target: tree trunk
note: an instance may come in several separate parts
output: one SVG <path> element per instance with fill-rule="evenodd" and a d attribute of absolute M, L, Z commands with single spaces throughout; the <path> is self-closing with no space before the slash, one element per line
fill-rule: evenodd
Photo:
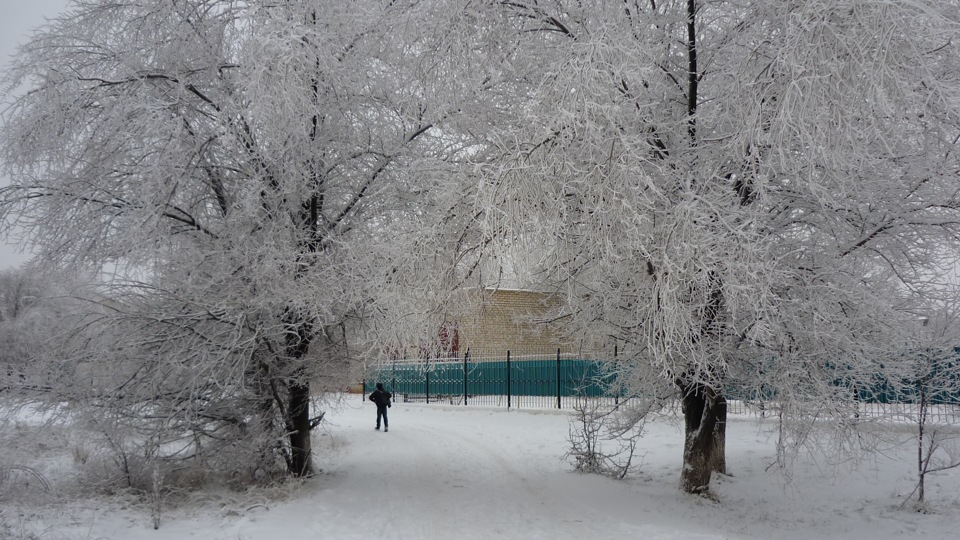
<path fill-rule="evenodd" d="M 290 430 L 291 459 L 289 465 L 290 473 L 299 477 L 308 477 L 314 474 L 312 460 L 310 414 L 310 390 L 308 382 L 299 382 L 290 384 L 289 391 L 288 423 Z"/>
<path fill-rule="evenodd" d="M 704 493 L 708 491 L 710 480 L 714 465 L 714 456 L 716 445 L 716 429 L 719 418 L 718 395 L 712 388 L 701 384 L 680 387 L 683 389 L 682 407 L 685 423 L 685 440 L 683 458 L 683 468 L 681 476 L 681 488 L 688 493 Z"/>
<path fill-rule="evenodd" d="M 302 360 L 307 356 L 312 339 L 312 323 L 303 319 L 300 315 L 289 315 L 285 318 L 292 321 L 291 327 L 296 330 L 288 335 L 287 352 L 289 358 L 294 359 L 300 364 L 293 372 L 293 378 L 287 382 L 288 400 L 285 422 L 289 435 L 290 447 L 289 472 L 295 476 L 306 477 L 314 475 L 311 450 L 310 391 L 309 378 Z"/>
<path fill-rule="evenodd" d="M 925 479 L 926 469 L 924 455 L 924 440 L 927 409 L 928 404 L 922 380 L 918 385 L 919 387 L 919 404 L 918 427 L 918 503 L 924 503 Z M 930 453 L 935 449 L 931 444 Z"/>
<path fill-rule="evenodd" d="M 269 366 L 262 356 L 262 350 L 257 357 L 257 361 L 250 371 L 249 376 L 250 385 L 256 396 L 257 405 L 255 409 L 258 415 L 254 421 L 252 435 L 258 448 L 258 463 L 253 465 L 254 476 L 258 469 L 270 470 L 276 458 L 277 441 L 273 434 L 273 427 L 277 417 L 277 413 L 275 407 L 279 406 L 281 411 L 285 410 L 282 403 L 275 403 L 275 398 L 271 386 Z"/>
<path fill-rule="evenodd" d="M 711 467 L 713 471 L 726 475 L 727 471 L 725 456 L 725 438 L 727 422 L 727 402 L 722 395 L 716 398 L 717 418 L 714 433 L 712 456 L 712 463 Z"/>

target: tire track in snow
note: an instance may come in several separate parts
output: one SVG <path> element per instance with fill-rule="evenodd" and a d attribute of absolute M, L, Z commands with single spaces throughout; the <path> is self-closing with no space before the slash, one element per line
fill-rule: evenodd
<path fill-rule="evenodd" d="M 427 435 L 415 425 L 406 425 L 403 429 L 386 432 L 372 430 L 372 423 L 354 423 L 349 426 L 342 426 L 341 436 L 349 440 L 349 447 L 338 460 L 338 484 L 355 499 L 347 502 L 352 514 L 365 514 L 354 518 L 365 539 L 372 536 L 383 540 L 417 538 L 431 539 L 457 537 L 456 530 L 448 528 L 444 520 L 429 519 L 434 515 L 444 515 L 447 511 L 441 485 L 437 485 L 437 477 L 428 474 L 444 458 L 422 442 Z"/>
<path fill-rule="evenodd" d="M 524 538 L 551 538 L 556 523 L 563 523 L 573 536 L 578 536 L 580 531 L 589 538 L 591 532 L 564 511 L 574 505 L 562 493 L 552 489 L 540 468 L 530 471 L 523 471 L 518 459 L 523 459 L 508 445 L 496 446 L 490 441 L 467 427 L 449 430 L 438 429 L 427 424 L 417 424 L 415 430 L 420 444 L 429 449 L 436 462 L 433 472 L 440 477 L 448 476 L 454 479 L 440 494 L 451 504 L 450 513 L 445 519 L 449 525 L 462 532 L 465 523 L 489 527 L 489 536 L 515 537 L 522 530 Z M 448 451 L 438 452 L 434 446 Z"/>
<path fill-rule="evenodd" d="M 511 477 L 516 478 L 523 491 L 530 499 L 523 504 L 540 510 L 538 514 L 541 521 L 564 524 L 564 528 L 573 536 L 590 537 L 596 534 L 596 530 L 589 529 L 584 523 L 588 520 L 580 519 L 580 514 L 585 508 L 582 501 L 576 498 L 576 493 L 570 493 L 551 479 L 561 480 L 563 476 L 574 473 L 560 466 L 551 473 L 550 469 L 530 472 L 521 471 L 518 463 L 507 458 L 505 453 L 515 449 L 494 448 L 486 439 L 468 435 L 472 445 L 486 454 L 504 470 L 509 472 Z M 550 456 L 557 464 L 561 463 L 561 456 Z"/>
<path fill-rule="evenodd" d="M 409 408 L 401 406 L 392 409 L 394 429 L 388 433 L 372 431 L 373 417 L 363 408 L 353 408 L 341 417 L 348 420 L 336 430 L 345 443 L 332 474 L 339 480 L 324 505 L 327 516 L 315 516 L 315 531 L 324 531 L 329 538 L 356 538 L 444 540 L 450 538 L 465 540 L 495 538 L 533 540 L 551 540 L 595 538 L 600 530 L 605 537 L 640 537 L 650 540 L 674 540 L 678 538 L 713 540 L 729 537 L 646 521 L 645 515 L 635 507 L 628 485 L 598 477 L 573 473 L 554 453 L 565 447 L 560 434 L 566 421 L 553 417 L 531 420 L 477 411 Z M 355 523 L 356 528 L 334 534 L 320 522 Z"/>

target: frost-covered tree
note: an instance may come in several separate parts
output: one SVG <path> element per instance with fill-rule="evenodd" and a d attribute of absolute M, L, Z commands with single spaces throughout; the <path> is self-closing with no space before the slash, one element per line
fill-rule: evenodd
<path fill-rule="evenodd" d="M 7 396 L 24 392 L 36 393 L 44 391 L 50 384 L 51 374 L 45 362 L 57 341 L 70 331 L 86 308 L 85 294 L 77 278 L 64 275 L 46 275 L 33 269 L 8 269 L 0 272 L 0 392 Z"/>
<path fill-rule="evenodd" d="M 912 405 L 911 412 L 905 416 L 916 426 L 917 482 L 913 492 L 904 499 L 903 507 L 915 494 L 918 511 L 924 508 L 927 476 L 960 467 L 960 434 L 954 425 L 944 421 L 942 413 L 955 406 L 960 394 L 960 359 L 958 355 L 958 338 L 960 334 L 960 313 L 957 309 L 957 285 L 953 283 L 942 286 L 940 299 L 929 304 L 922 318 L 918 319 L 910 346 L 898 361 L 898 378 L 886 382 L 883 389 L 896 393 Z"/>
<path fill-rule="evenodd" d="M 629 377 L 630 370 L 658 373 L 658 381 L 671 381 L 681 399 L 685 426 L 682 488 L 690 493 L 708 490 L 712 470 L 720 466 L 724 395 L 731 387 L 775 396 L 781 408 L 783 449 L 806 443 L 803 426 L 814 418 L 834 417 L 839 430 L 850 429 L 856 406 L 853 388 L 873 379 L 884 359 L 904 343 L 903 322 L 927 279 L 955 256 L 960 229 L 957 142 L 960 137 L 960 64 L 955 37 L 960 19 L 955 1 L 790 0 L 734 2 L 715 0 L 586 1 L 516 0 L 491 7 L 515 29 L 516 62 L 524 67 L 529 99 L 516 109 L 518 122 L 499 127 L 502 160 L 490 166 L 484 193 L 491 230 L 510 231 L 510 244 L 529 242 L 545 281 L 567 289 L 570 325 L 590 337 L 610 337 L 628 345 L 626 378 L 635 392 L 652 396 L 649 377 Z"/>
<path fill-rule="evenodd" d="M 351 353 L 345 345 L 356 321 L 378 306 L 373 299 L 393 282 L 397 268 L 410 268 L 411 240 L 419 224 L 430 230 L 436 210 L 456 207 L 458 189 L 442 164 L 463 149 L 454 127 L 438 135 L 438 122 L 451 123 L 457 109 L 445 107 L 430 82 L 448 82 L 430 71 L 453 68 L 438 56 L 443 36 L 429 30 L 426 6 L 376 2 L 193 0 L 77 0 L 71 11 L 37 33 L 22 50 L 7 80 L 12 88 L 28 83 L 33 90 L 14 99 L 5 116 L 1 155 L 13 182 L 1 192 L 0 210 L 6 229 L 22 226 L 41 260 L 54 265 L 117 268 L 117 276 L 110 285 L 111 307 L 86 321 L 62 357 L 93 382 L 75 398 L 108 410 L 113 421 L 140 431 L 147 456 L 216 460 L 235 448 L 253 454 L 249 470 L 281 464 L 293 475 L 312 473 L 310 433 L 323 414 L 311 411 L 311 388 L 338 388 L 349 380 Z M 421 284 L 432 279 L 421 264 Z"/>

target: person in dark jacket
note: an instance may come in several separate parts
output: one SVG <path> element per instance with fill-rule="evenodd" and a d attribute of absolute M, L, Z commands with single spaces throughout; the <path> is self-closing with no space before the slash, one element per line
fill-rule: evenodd
<path fill-rule="evenodd" d="M 376 390 L 370 394 L 369 399 L 375 403 L 377 407 L 376 430 L 380 430 L 381 418 L 383 419 L 384 432 L 388 432 L 388 421 L 387 408 L 391 407 L 391 402 L 392 394 L 384 390 L 382 383 L 376 383 Z"/>

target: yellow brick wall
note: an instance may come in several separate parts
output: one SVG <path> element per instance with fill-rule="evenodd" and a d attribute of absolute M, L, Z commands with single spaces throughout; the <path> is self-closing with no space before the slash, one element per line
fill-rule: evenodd
<path fill-rule="evenodd" d="M 509 349 L 513 355 L 551 353 L 560 348 L 563 353 L 572 352 L 570 346 L 560 340 L 555 330 L 543 320 L 547 312 L 558 305 L 559 301 L 557 297 L 540 292 L 501 289 L 484 291 L 485 298 L 479 311 L 473 316 L 469 316 L 458 322 L 460 351 L 461 354 L 469 349 L 474 357 L 489 355 L 503 355 Z"/>

